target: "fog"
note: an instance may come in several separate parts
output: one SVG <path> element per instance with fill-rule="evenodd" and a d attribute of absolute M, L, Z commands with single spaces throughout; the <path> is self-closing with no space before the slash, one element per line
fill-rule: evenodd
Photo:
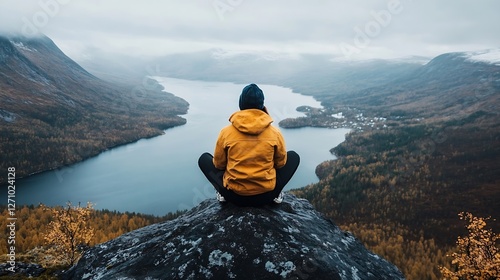
<path fill-rule="evenodd" d="M 396 58 L 417 55 L 431 57 L 445 52 L 477 50 L 500 47 L 500 39 L 498 35 L 500 2 L 492 0 L 478 1 L 455 0 L 437 1 L 386 0 L 368 1 L 310 1 L 216 0 L 170 1 L 152 0 L 148 1 L 114 0 L 58 0 L 16 1 L 0 0 L 0 32 L 32 36 L 38 33 L 46 34 L 68 55 L 78 61 L 92 58 L 94 53 L 103 52 L 141 57 L 161 56 L 174 53 L 218 49 L 227 53 L 235 52 L 270 53 L 291 55 L 310 54 L 326 54 L 338 59 L 357 60 L 376 58 Z"/>

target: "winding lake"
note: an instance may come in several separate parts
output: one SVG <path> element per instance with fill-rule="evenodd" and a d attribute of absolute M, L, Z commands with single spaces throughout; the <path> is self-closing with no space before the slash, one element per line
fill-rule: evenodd
<path fill-rule="evenodd" d="M 220 129 L 229 123 L 228 118 L 233 112 L 238 110 L 238 99 L 244 85 L 231 83 L 196 81 L 159 77 L 154 77 L 165 87 L 165 91 L 170 92 L 188 101 L 190 105 L 188 113 L 184 116 L 188 124 L 166 130 L 164 135 L 118 147 L 74 165 L 56 170 L 42 173 L 17 181 L 16 201 L 18 205 L 43 203 L 47 205 L 63 205 L 68 201 L 74 203 L 91 201 L 95 204 L 95 208 L 163 215 L 172 211 L 192 208 L 205 199 L 215 197 L 213 188 L 198 169 L 197 158 L 205 151 L 212 153 Z M 288 149 L 297 151 L 301 157 L 301 163 L 297 172 L 285 189 L 299 188 L 318 181 L 314 171 L 316 166 L 323 161 L 335 158 L 328 150 L 344 141 L 347 129 L 301 128 L 299 129 L 281 129 Z M 259 85 L 265 94 L 265 104 L 274 120 L 275 125 L 284 118 L 303 116 L 295 110 L 297 106 L 305 105 L 321 107 L 320 103 L 311 97 L 292 92 L 292 89 L 271 85 Z M 2 198 L 7 195 L 3 193 Z"/>

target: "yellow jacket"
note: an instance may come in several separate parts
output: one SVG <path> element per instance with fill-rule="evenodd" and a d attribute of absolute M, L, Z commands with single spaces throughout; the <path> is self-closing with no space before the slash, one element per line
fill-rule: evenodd
<path fill-rule="evenodd" d="M 229 120 L 232 124 L 225 127 L 220 132 L 215 149 L 213 163 L 217 169 L 225 170 L 223 178 L 224 186 L 240 195 L 248 196 L 264 193 L 274 189 L 276 181 L 276 168 L 280 168 L 284 166 L 287 159 L 287 155 L 284 140 L 279 130 L 270 124 L 274 121 L 265 111 L 257 109 L 245 109 L 232 114 Z"/>

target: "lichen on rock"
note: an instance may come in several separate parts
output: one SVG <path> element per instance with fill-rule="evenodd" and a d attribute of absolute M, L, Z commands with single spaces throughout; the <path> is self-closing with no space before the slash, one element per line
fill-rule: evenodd
<path fill-rule="evenodd" d="M 174 220 L 148 226 L 123 235 L 115 239 L 96 246 L 85 253 L 77 264 L 64 275 L 65 279 L 170 279 L 379 279 L 404 279 L 403 275 L 395 266 L 369 251 L 351 233 L 342 231 L 331 221 L 325 218 L 306 200 L 287 194 L 282 204 L 256 208 L 252 207 L 238 207 L 229 203 L 221 204 L 213 199 L 206 200 L 185 214 Z"/>

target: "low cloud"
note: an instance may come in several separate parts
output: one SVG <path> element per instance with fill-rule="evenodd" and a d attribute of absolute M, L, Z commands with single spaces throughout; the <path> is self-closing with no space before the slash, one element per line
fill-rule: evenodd
<path fill-rule="evenodd" d="M 492 0 L 474 1 L 389 0 L 365 1 L 333 1 L 319 0 L 306 2 L 297 0 L 288 1 L 238 0 L 152 1 L 110 0 L 105 1 L 91 0 L 58 0 L 16 1 L 0 0 L 2 7 L 0 22 L 0 33 L 13 32 L 29 35 L 39 31 L 50 37 L 71 56 L 81 55 L 87 49 L 100 49 L 123 53 L 142 55 L 159 55 L 184 51 L 195 51 L 210 48 L 216 48 L 237 51 L 264 51 L 291 53 L 323 53 L 355 59 L 392 57 L 416 55 L 435 55 L 444 50 L 450 51 L 471 50 L 466 48 L 487 48 L 500 47 L 500 39 L 497 28 L 500 24 L 500 18 L 496 14 L 500 9 L 500 2 Z"/>

